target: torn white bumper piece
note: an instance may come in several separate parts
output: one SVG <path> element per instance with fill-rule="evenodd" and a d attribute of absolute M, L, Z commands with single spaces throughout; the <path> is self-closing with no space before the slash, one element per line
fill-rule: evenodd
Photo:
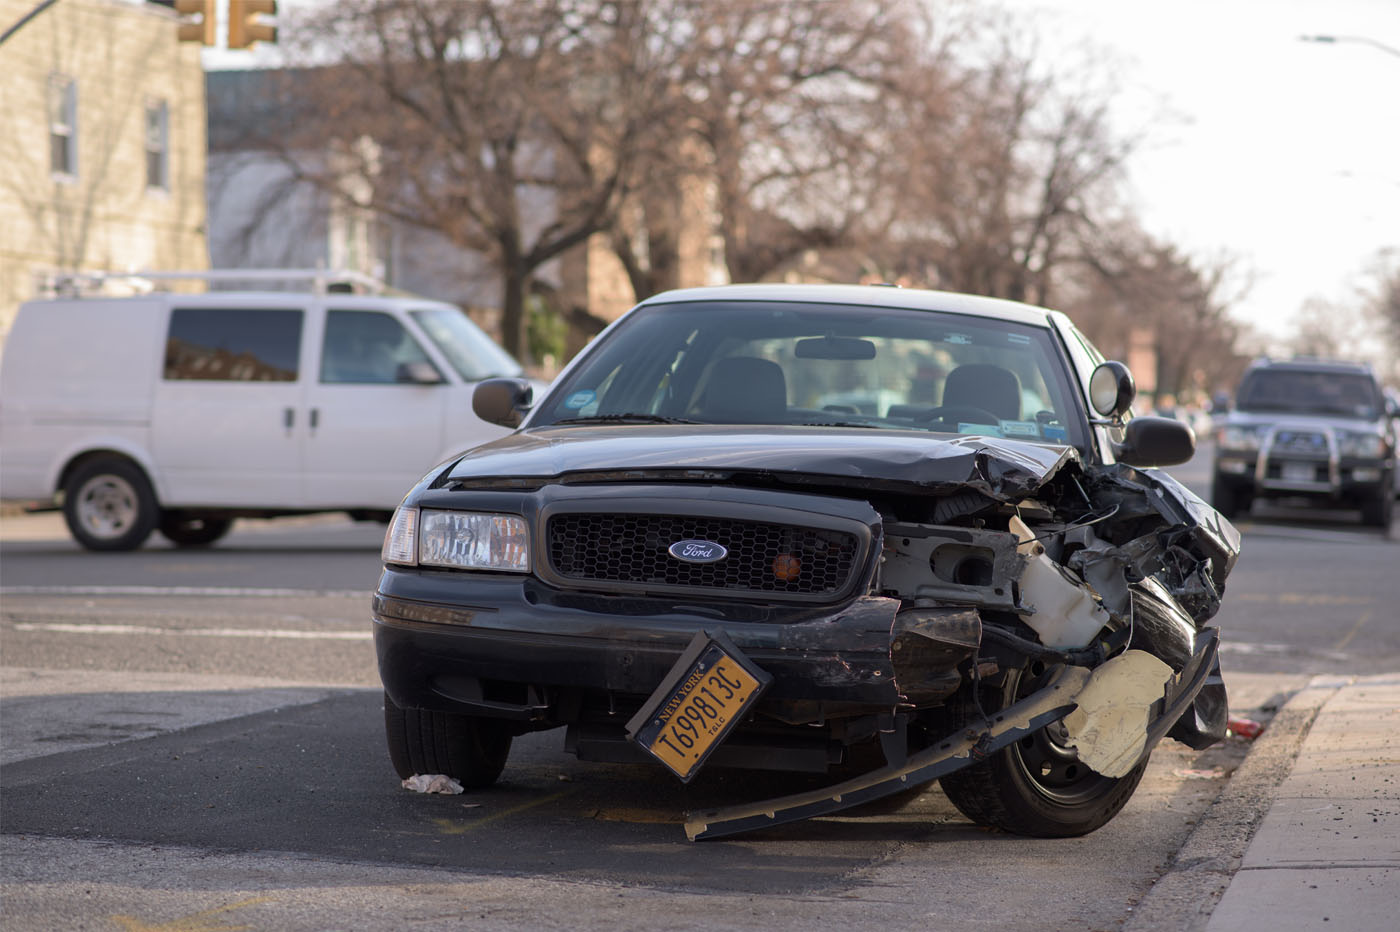
<path fill-rule="evenodd" d="M 1127 775 L 1149 749 L 1147 744 L 1154 703 L 1162 697 L 1174 673 L 1166 663 L 1145 651 L 1129 650 L 1093 670 L 1084 688 L 1076 697 L 1077 708 L 1064 717 L 1063 724 L 1068 734 L 1067 744 L 1075 749 L 1081 762 L 1106 777 L 1118 778 Z"/>

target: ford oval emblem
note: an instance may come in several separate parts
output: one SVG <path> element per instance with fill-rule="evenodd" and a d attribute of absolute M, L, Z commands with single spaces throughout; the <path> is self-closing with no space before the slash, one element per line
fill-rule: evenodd
<path fill-rule="evenodd" d="M 725 558 L 728 554 L 727 548 L 715 542 L 693 539 L 677 541 L 668 548 L 668 553 L 676 559 L 685 562 L 699 564 L 707 564 L 717 562 Z"/>

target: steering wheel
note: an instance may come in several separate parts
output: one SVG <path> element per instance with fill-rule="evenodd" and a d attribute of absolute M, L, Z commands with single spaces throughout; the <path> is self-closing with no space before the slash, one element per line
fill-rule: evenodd
<path fill-rule="evenodd" d="M 970 405 L 947 405 L 934 408 L 922 419 L 926 421 L 954 421 L 990 425 L 999 425 L 1001 419 L 991 412 L 985 409 Z"/>

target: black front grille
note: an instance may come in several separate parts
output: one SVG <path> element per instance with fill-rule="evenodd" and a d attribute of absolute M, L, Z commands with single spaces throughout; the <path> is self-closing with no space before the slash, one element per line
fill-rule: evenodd
<path fill-rule="evenodd" d="M 552 571 L 564 579 L 605 583 L 640 589 L 660 587 L 809 596 L 836 596 L 849 586 L 861 545 L 855 534 L 840 531 L 721 518 L 649 514 L 567 513 L 550 516 L 546 529 Z M 669 555 L 672 545 L 689 539 L 721 544 L 729 555 L 714 563 L 688 563 Z"/>
<path fill-rule="evenodd" d="M 1307 454 L 1314 454 L 1325 457 L 1328 453 L 1328 443 L 1325 435 L 1321 433 L 1305 431 L 1293 431 L 1279 431 L 1274 438 L 1273 449 L 1277 451 L 1284 451 Z"/>

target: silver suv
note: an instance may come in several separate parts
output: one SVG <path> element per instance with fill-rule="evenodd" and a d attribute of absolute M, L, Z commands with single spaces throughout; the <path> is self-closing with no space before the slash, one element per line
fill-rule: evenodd
<path fill-rule="evenodd" d="M 1216 427 L 1216 448 L 1212 492 L 1213 507 L 1229 518 L 1248 511 L 1255 498 L 1295 498 L 1335 506 L 1360 508 L 1363 523 L 1388 529 L 1394 512 L 1396 459 L 1396 405 L 1387 399 L 1371 370 L 1362 364 L 1316 359 L 1296 359 L 1287 361 L 1261 360 L 1248 369 L 1237 391 L 1235 407 Z"/>

